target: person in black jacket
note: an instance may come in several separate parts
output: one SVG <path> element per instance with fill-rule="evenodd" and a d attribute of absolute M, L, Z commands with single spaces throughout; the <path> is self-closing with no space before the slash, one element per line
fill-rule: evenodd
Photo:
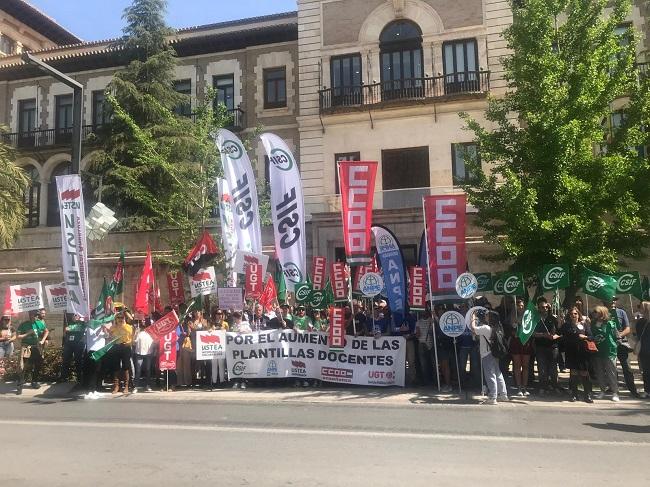
<path fill-rule="evenodd" d="M 540 296 L 537 300 L 537 306 L 540 318 L 533 335 L 539 374 L 540 390 L 539 388 L 540 395 L 544 395 L 546 391 L 556 390 L 560 390 L 558 384 L 558 370 L 557 366 L 558 356 L 558 325 L 557 320 L 549 311 L 547 305 L 548 302 L 544 296 Z"/>
<path fill-rule="evenodd" d="M 636 323 L 636 336 L 638 341 L 640 341 L 640 346 L 638 358 L 641 367 L 644 387 L 644 392 L 641 397 L 646 398 L 650 398 L 650 302 L 644 301 L 641 306 L 642 310 L 642 316 Z"/>
<path fill-rule="evenodd" d="M 578 400 L 578 381 L 581 381 L 584 389 L 584 400 L 588 403 L 594 403 L 591 396 L 592 386 L 589 375 L 589 365 L 590 357 L 586 347 L 586 343 L 590 338 L 591 333 L 588 325 L 582 322 L 582 317 L 581 312 L 578 307 L 574 306 L 567 313 L 566 320 L 560 331 L 561 339 L 564 346 L 566 358 L 566 364 L 570 371 L 570 380 L 571 402 Z"/>

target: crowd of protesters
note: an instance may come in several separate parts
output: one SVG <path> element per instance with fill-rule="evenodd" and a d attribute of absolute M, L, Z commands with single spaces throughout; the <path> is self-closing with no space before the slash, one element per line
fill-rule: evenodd
<path fill-rule="evenodd" d="M 505 297 L 494 309 L 486 298 L 475 298 L 473 305 L 485 307 L 485 311 L 476 313 L 464 333 L 454 341 L 441 331 L 439 319 L 445 311 L 456 310 L 464 315 L 470 309 L 467 304 L 435 305 L 433 310 L 407 314 L 402 323 L 396 324 L 386 301 L 358 301 L 344 309 L 346 335 L 375 337 L 397 335 L 406 338 L 406 386 L 440 387 L 442 392 L 451 392 L 454 388 L 481 389 L 487 393 L 487 404 L 495 404 L 512 396 L 529 397 L 532 389 L 538 395 L 568 396 L 571 401 L 593 402 L 592 382 L 596 382 L 600 391 L 594 398 L 619 401 L 618 363 L 621 367 L 626 387 L 633 397 L 648 397 L 650 384 L 650 302 L 641 303 L 632 325 L 625 310 L 617 307 L 617 299 L 587 311 L 579 297 L 567 312 L 554 313 L 543 295 L 536 300 L 539 319 L 531 339 L 522 344 L 519 333 L 525 308 L 524 299 Z M 146 319 L 138 319 L 127 309 L 116 309 L 113 320 L 98 327 L 87 326 L 76 316 L 70 317 L 64 328 L 60 381 L 68 381 L 72 368 L 79 387 L 84 389 L 90 398 L 98 397 L 106 381 L 112 384 L 111 393 L 149 391 L 155 388 L 247 388 L 247 382 L 228 377 L 225 359 L 196 361 L 196 331 L 224 330 L 243 334 L 272 329 L 291 329 L 297 332 L 329 332 L 328 312 L 284 304 L 267 313 L 260 304 L 242 311 L 216 309 L 211 313 L 190 311 L 182 304 L 175 309 L 182 318 L 177 327 L 177 368 L 165 375 L 158 370 L 158 343 L 145 329 L 163 315 L 156 313 Z M 20 365 L 17 393 L 22 393 L 27 372 L 31 372 L 31 387 L 38 388 L 44 348 L 48 342 L 49 331 L 45 323 L 45 310 L 30 312 L 28 320 L 15 327 L 10 316 L 3 316 L 0 325 L 0 371 L 6 357 L 18 353 Z M 632 348 L 628 339 L 631 333 L 636 335 L 638 357 L 643 379 L 644 394 L 637 391 L 628 358 Z M 319 386 L 321 381 L 293 380 L 295 386 Z M 561 386 L 557 374 L 569 371 L 568 389 Z M 109 343 L 114 344 L 104 356 L 96 355 Z M 502 343 L 501 352 L 495 353 L 495 343 Z"/>

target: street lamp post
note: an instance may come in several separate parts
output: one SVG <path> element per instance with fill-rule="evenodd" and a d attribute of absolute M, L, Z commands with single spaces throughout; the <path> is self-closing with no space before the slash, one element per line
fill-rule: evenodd
<path fill-rule="evenodd" d="M 80 170 L 81 154 L 81 142 L 82 136 L 81 132 L 82 124 L 83 98 L 83 85 L 32 55 L 28 52 L 22 52 L 22 60 L 28 64 L 35 66 L 49 75 L 65 84 L 73 89 L 73 120 L 72 143 L 71 165 L 73 174 L 78 174 Z"/>

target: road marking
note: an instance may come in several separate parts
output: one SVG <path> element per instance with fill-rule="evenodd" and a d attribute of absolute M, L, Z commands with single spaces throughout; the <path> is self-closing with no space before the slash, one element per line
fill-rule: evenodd
<path fill-rule="evenodd" d="M 558 444 L 592 446 L 613 446 L 618 445 L 625 446 L 650 447 L 650 442 L 616 441 L 578 439 L 545 437 L 525 437 L 429 433 L 391 432 L 379 432 L 352 430 L 304 429 L 245 427 L 239 427 L 220 425 L 189 425 L 158 423 L 90 422 L 78 421 L 6 420 L 0 420 L 0 425 L 13 426 L 24 426 L 66 428 L 82 427 L 99 429 L 170 430 L 233 433 L 266 434 L 274 434 L 290 436 L 301 436 L 356 437 L 378 439 L 401 439 L 463 441 L 515 443 L 545 443 L 552 442 Z"/>

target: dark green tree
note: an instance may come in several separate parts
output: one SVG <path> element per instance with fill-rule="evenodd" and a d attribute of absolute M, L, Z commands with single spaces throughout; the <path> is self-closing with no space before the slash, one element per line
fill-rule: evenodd
<path fill-rule="evenodd" d="M 3 131 L 0 126 L 0 248 L 7 248 L 11 246 L 17 236 L 23 228 L 25 220 L 25 214 L 24 195 L 29 186 L 29 179 L 23 170 L 14 164 L 16 158 L 16 154 L 9 145 L 5 143 L 2 137 Z"/>
<path fill-rule="evenodd" d="M 630 0 L 527 0 L 513 2 L 514 23 L 503 34 L 512 53 L 503 59 L 508 87 L 506 95 L 489 99 L 485 126 L 462 113 L 479 146 L 480 159 L 469 162 L 474 177 L 466 189 L 470 203 L 478 209 L 477 223 L 484 232 L 487 241 L 497 246 L 499 252 L 485 257 L 490 260 L 509 263 L 513 269 L 534 274 L 543 264 L 566 263 L 576 266 L 584 265 L 599 271 L 612 272 L 627 258 L 641 258 L 648 243 L 650 216 L 650 167 L 647 159 L 637 147 L 649 144 L 647 134 L 641 128 L 650 122 L 648 82 L 639 79 L 635 64 L 636 33 L 631 30 L 622 36 L 615 34 L 615 28 L 623 23 L 630 8 Z"/>

